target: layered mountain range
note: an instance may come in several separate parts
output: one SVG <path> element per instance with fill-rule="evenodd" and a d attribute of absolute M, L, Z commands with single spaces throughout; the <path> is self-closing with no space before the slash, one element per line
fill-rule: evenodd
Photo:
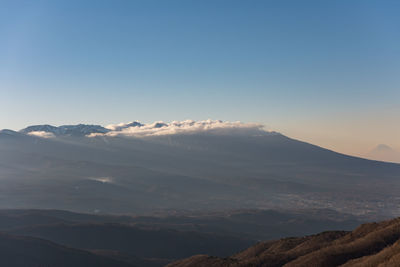
<path fill-rule="evenodd" d="M 147 214 L 158 212 L 197 211 L 216 211 L 238 209 L 274 209 L 278 208 L 291 209 L 326 208 L 359 215 L 376 214 L 383 216 L 399 215 L 400 165 L 363 159 L 340 154 L 311 144 L 292 139 L 281 134 L 264 130 L 261 125 L 218 121 L 184 121 L 170 123 L 158 122 L 147 124 L 136 122 L 116 124 L 105 127 L 89 125 L 62 126 L 58 127 L 46 125 L 28 127 L 18 132 L 7 130 L 0 131 L 0 208 L 49 208 L 88 212 Z"/>
<path fill-rule="evenodd" d="M 48 266 L 123 267 L 159 267 L 167 265 L 171 267 L 206 267 L 289 266 L 309 266 L 322 267 L 345 266 L 398 266 L 400 254 L 400 220 L 396 219 L 375 223 L 364 224 L 353 230 L 360 222 L 350 215 L 342 214 L 329 210 L 312 210 L 292 212 L 272 211 L 242 211 L 179 216 L 125 216 L 83 214 L 57 210 L 0 210 L 0 265 L 10 267 Z M 279 235 L 286 238 L 279 239 Z"/>
<path fill-rule="evenodd" d="M 354 216 L 343 214 L 328 210 L 315 210 L 291 212 L 275 211 L 239 211 L 220 213 L 160 216 L 127 216 L 83 214 L 59 210 L 8 210 L 0 210 L 0 265 L 9 267 L 20 266 L 97 266 L 133 266 L 160 267 L 177 260 L 201 253 L 224 257 L 228 256 L 255 244 L 260 239 L 278 238 L 289 235 L 303 235 L 329 229 L 345 229 L 350 230 L 360 223 Z"/>
<path fill-rule="evenodd" d="M 8 210 L 0 210 L 0 243 L 2 247 L 1 264 L 7 266 L 160 266 L 264 266 L 366 266 L 377 263 L 391 267 L 397 260 L 398 220 L 361 226 L 352 232 L 346 232 L 363 222 L 399 215 L 400 164 L 368 160 L 341 154 L 264 129 L 262 125 L 207 120 L 144 124 L 137 121 L 106 126 L 80 124 L 61 126 L 42 125 L 30 126 L 19 131 L 0 130 L 0 208 Z M 341 230 L 318 233 L 326 230 Z"/>

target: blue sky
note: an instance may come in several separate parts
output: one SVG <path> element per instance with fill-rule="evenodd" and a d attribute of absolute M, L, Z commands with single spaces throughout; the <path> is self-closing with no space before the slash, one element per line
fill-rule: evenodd
<path fill-rule="evenodd" d="M 157 120 L 214 119 L 263 123 L 288 135 L 348 153 L 359 154 L 381 142 L 400 148 L 398 118 L 400 102 L 400 1 L 244 1 L 227 0 L 93 1 L 1 1 L 0 17 L 0 128 L 18 129 L 31 124 L 51 123 L 56 125 L 82 122 L 101 124 L 138 120 L 149 122 Z"/>

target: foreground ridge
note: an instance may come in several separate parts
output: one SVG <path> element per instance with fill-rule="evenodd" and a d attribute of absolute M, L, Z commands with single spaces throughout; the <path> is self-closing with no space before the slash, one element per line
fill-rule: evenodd
<path fill-rule="evenodd" d="M 339 231 L 324 232 L 316 235 L 294 238 L 286 238 L 279 240 L 259 243 L 239 253 L 227 258 L 221 258 L 204 255 L 198 255 L 169 264 L 168 267 L 190 267 L 194 266 L 225 267 L 266 266 L 270 267 L 279 266 L 293 267 L 312 266 L 317 267 L 344 266 L 348 267 L 353 266 L 381 266 L 390 267 L 399 266 L 400 258 L 400 218 L 376 223 L 363 224 L 351 232 Z"/>

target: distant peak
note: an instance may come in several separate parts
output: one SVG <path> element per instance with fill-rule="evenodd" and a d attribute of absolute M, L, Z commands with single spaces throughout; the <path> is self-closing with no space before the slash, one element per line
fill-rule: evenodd
<path fill-rule="evenodd" d="M 385 144 L 380 144 L 378 145 L 371 151 L 376 152 L 392 152 L 395 150 L 389 146 Z"/>
<path fill-rule="evenodd" d="M 50 125 L 44 124 L 46 125 L 38 125 L 30 126 L 21 130 L 20 129 L 20 133 L 29 134 L 37 132 L 41 132 L 53 134 L 55 136 L 84 136 L 96 133 L 104 134 L 110 131 L 110 130 L 103 127 L 99 125 L 88 125 L 84 124 L 72 125 L 63 125 L 58 127 Z"/>
<path fill-rule="evenodd" d="M 0 134 L 4 135 L 13 136 L 17 136 L 21 135 L 21 133 L 8 129 L 2 129 L 4 130 L 0 130 Z"/>
<path fill-rule="evenodd" d="M 379 144 L 365 155 L 369 158 L 376 160 L 392 162 L 400 162 L 400 152 L 386 144 Z"/>

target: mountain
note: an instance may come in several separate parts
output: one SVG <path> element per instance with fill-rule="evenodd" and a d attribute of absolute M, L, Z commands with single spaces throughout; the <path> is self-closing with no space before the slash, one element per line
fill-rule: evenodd
<path fill-rule="evenodd" d="M 192 256 L 199 253 L 225 257 L 256 244 L 257 240 L 264 240 L 294 235 L 301 236 L 322 230 L 333 229 L 352 229 L 361 222 L 349 214 L 342 214 L 329 210 L 286 211 L 258 210 L 236 211 L 231 212 L 160 216 L 92 215 L 59 210 L 0 210 L 0 230 L 13 236 L 21 236 L 39 238 L 72 248 L 88 251 L 98 255 L 135 265 L 156 267 L 163 266 L 178 259 Z"/>
<path fill-rule="evenodd" d="M 337 229 L 344 230 L 348 230 L 352 229 L 362 222 L 367 221 L 367 218 L 356 217 L 348 214 L 339 213 L 332 210 L 299 210 L 295 211 L 257 210 L 243 210 L 208 213 L 193 213 L 185 214 L 144 216 L 110 215 L 99 215 L 87 214 L 58 210 L 6 210 L 0 210 L 0 231 L 11 231 L 17 229 L 22 229 L 45 225 L 74 224 L 109 224 L 134 226 L 140 229 L 164 229 L 189 232 L 214 233 L 227 236 L 244 238 L 250 240 L 261 240 L 274 239 L 289 236 L 299 236 L 316 233 L 320 231 Z"/>
<path fill-rule="evenodd" d="M 29 237 L 16 236 L 0 233 L 0 265 L 10 267 L 35 267 L 39 266 L 76 267 L 132 267 L 136 266 L 124 262 L 115 260 L 107 257 L 101 256 L 85 251 L 66 247 L 41 239 Z"/>
<path fill-rule="evenodd" d="M 317 233 L 321 231 L 332 230 L 349 230 L 353 229 L 362 222 L 366 222 L 366 218 L 362 218 L 340 213 L 330 210 L 300 210 L 296 211 L 256 210 L 240 210 L 221 213 L 177 215 L 163 216 L 162 217 L 152 216 L 142 217 L 144 216 L 135 217 L 134 224 L 138 226 L 147 226 L 160 227 L 180 230 L 197 231 L 211 233 L 216 233 L 236 236 L 250 238 L 254 240 L 266 240 L 280 238 L 288 236 L 300 236 Z"/>
<path fill-rule="evenodd" d="M 3 138 L 7 137 L 11 137 L 15 136 L 15 137 L 23 135 L 20 133 L 12 130 L 6 129 L 2 129 L 4 130 L 0 130 L 0 136 Z"/>
<path fill-rule="evenodd" d="M 91 125 L 79 124 L 77 125 L 65 125 L 57 127 L 49 125 L 38 125 L 30 126 L 21 130 L 20 129 L 20 133 L 26 134 L 30 134 L 40 132 L 50 133 L 56 136 L 86 136 L 92 134 L 99 133 L 103 134 L 109 132 L 110 130 L 98 125 Z"/>
<path fill-rule="evenodd" d="M 169 267 L 212 266 L 216 267 L 223 266 L 237 267 L 246 266 L 340 266 L 395 266 L 400 258 L 400 218 L 376 223 L 363 224 L 351 232 L 345 231 L 332 231 L 306 236 L 298 233 L 299 237 L 288 237 L 278 240 L 258 242 L 243 237 L 254 235 L 262 239 L 269 232 L 279 232 L 285 224 L 291 224 L 287 229 L 294 228 L 302 219 L 305 225 L 297 227 L 307 232 L 306 222 L 317 229 L 316 222 L 331 221 L 324 227 L 334 229 L 351 229 L 350 225 L 346 226 L 339 218 L 352 221 L 352 216 L 341 214 L 328 210 L 300 211 L 289 213 L 273 211 L 238 211 L 227 214 L 205 214 L 178 216 L 141 216 L 137 217 L 127 216 L 81 214 L 58 210 L 0 210 L 0 225 L 2 232 L 0 236 L 0 266 L 140 266 L 159 267 L 170 263 Z M 191 224 L 198 230 L 179 229 Z M 221 228 L 215 227 L 218 220 Z M 281 232 L 285 236 L 289 236 L 288 232 Z M 227 230 L 219 231 L 224 225 Z M 266 222 L 266 228 L 259 228 Z"/>
<path fill-rule="evenodd" d="M 294 267 L 306 267 L 310 266 L 319 267 L 325 267 L 344 266 L 348 267 L 377 266 L 399 266 L 400 256 L 400 218 L 378 223 L 371 223 L 362 225 L 351 232 L 337 231 L 324 232 L 316 235 L 293 238 L 285 238 L 280 240 L 263 242 L 227 258 L 220 258 L 212 256 L 202 255 L 198 255 L 169 264 L 168 267 L 207 267 L 237 267 L 258 266 L 279 267 L 277 266 Z"/>
<path fill-rule="evenodd" d="M 19 132 L 21 133 L 28 134 L 32 132 L 46 132 L 56 134 L 60 133 L 59 132 L 59 128 L 51 125 L 47 125 L 48 124 L 44 125 L 37 125 L 29 126 L 26 128 L 20 130 Z"/>
<path fill-rule="evenodd" d="M 389 146 L 384 144 L 380 144 L 378 145 L 372 150 L 373 152 L 382 153 L 393 152 L 394 150 Z"/>
<path fill-rule="evenodd" d="M 110 128 L 115 131 L 121 131 L 125 129 L 127 129 L 131 127 L 141 127 L 146 125 L 136 121 L 132 121 L 134 122 L 124 123 L 123 123 L 111 126 Z"/>
<path fill-rule="evenodd" d="M 14 135 L 0 134 L 0 208 L 59 209 L 90 213 L 109 213 L 150 214 L 156 212 L 173 213 L 179 211 L 219 211 L 239 209 L 333 209 L 339 212 L 355 214 L 378 214 L 382 216 L 396 216 L 398 212 L 400 181 L 400 165 L 363 159 L 344 155 L 287 137 L 281 134 L 262 130 L 259 125 L 221 122 L 217 121 L 185 122 L 158 123 L 125 127 L 121 125 L 104 127 L 99 126 L 29 127 Z M 43 132 L 54 135 L 36 136 L 28 133 Z"/>
<path fill-rule="evenodd" d="M 64 224 L 40 225 L 19 229 L 15 229 L 7 232 L 16 235 L 29 236 L 36 237 L 48 240 L 71 247 L 89 250 L 99 250 L 118 251 L 128 255 L 132 255 L 142 258 L 153 258 L 173 260 L 190 256 L 197 253 L 209 253 L 220 256 L 227 256 L 232 253 L 254 244 L 254 240 L 243 238 L 229 236 L 215 233 L 211 234 L 192 231 L 183 231 L 164 229 L 146 229 L 128 225 L 111 223 L 97 224 L 88 223 L 86 224 Z"/>
<path fill-rule="evenodd" d="M 399 152 L 387 145 L 383 144 L 379 144 L 366 155 L 367 157 L 378 160 L 382 160 L 392 162 L 400 162 L 400 152 Z"/>

